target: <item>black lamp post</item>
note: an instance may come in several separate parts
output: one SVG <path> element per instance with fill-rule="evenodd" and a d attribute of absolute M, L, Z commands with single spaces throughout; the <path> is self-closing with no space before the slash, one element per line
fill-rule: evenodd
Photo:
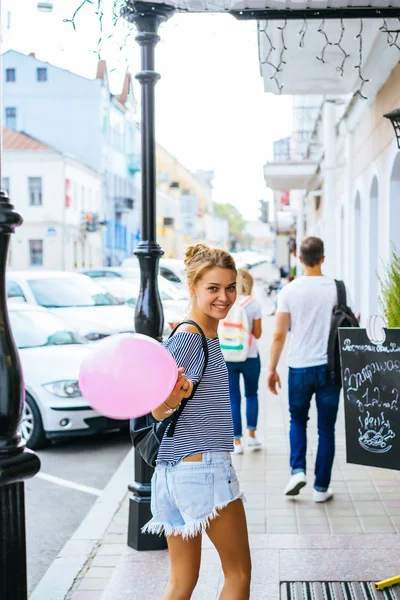
<path fill-rule="evenodd" d="M 389 113 L 382 115 L 386 118 L 390 120 L 394 129 L 396 137 L 398 147 L 400 150 L 400 109 L 395 109 Z"/>
<path fill-rule="evenodd" d="M 24 488 L 24 480 L 33 476 L 40 470 L 40 459 L 30 450 L 25 449 L 25 444 L 18 432 L 18 427 L 22 412 L 24 399 L 24 388 L 19 356 L 12 335 L 7 311 L 5 278 L 6 262 L 10 236 L 22 222 L 22 218 L 13 208 L 6 193 L 0 190 L 0 598 L 6 600 L 27 600 L 27 594 Z"/>
<path fill-rule="evenodd" d="M 160 39 L 157 34 L 159 26 L 167 20 L 174 12 L 174 8 L 166 5 L 128 0 L 122 10 L 122 16 L 128 21 L 135 24 L 138 31 L 136 39 L 141 48 L 141 71 L 135 76 L 141 85 L 142 129 L 142 239 L 135 252 L 139 259 L 141 274 L 141 285 L 135 313 L 135 328 L 137 332 L 150 336 L 161 341 L 164 321 L 157 281 L 159 260 L 163 252 L 156 240 L 156 153 L 155 130 L 155 85 L 160 77 L 154 70 L 154 50 Z M 128 545 L 137 550 L 154 550 L 167 548 L 165 538 L 141 533 L 141 528 L 151 517 L 150 506 L 151 488 L 150 483 L 153 471 L 136 452 L 135 459 L 135 482 L 128 487 L 131 492 L 129 512 Z"/>

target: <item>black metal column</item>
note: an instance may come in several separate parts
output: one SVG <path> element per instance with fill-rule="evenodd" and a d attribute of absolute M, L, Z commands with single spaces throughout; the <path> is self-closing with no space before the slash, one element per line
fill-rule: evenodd
<path fill-rule="evenodd" d="M 139 259 L 141 274 L 141 285 L 135 315 L 135 328 L 137 332 L 150 336 L 161 341 L 164 324 L 164 320 L 157 282 L 159 260 L 163 252 L 156 240 L 156 151 L 155 128 L 155 84 L 161 76 L 154 71 L 155 63 L 154 59 L 155 47 L 160 39 L 157 34 L 159 26 L 175 13 L 173 7 L 161 4 L 152 4 L 145 2 L 128 1 L 122 11 L 123 17 L 136 26 L 138 33 L 136 40 L 141 48 L 141 71 L 135 76 L 141 85 L 142 133 L 142 239 L 135 253 Z M 135 482 L 128 487 L 132 494 L 130 500 L 128 535 L 128 545 L 137 550 L 154 550 L 166 548 L 166 540 L 162 537 L 141 533 L 141 528 L 151 517 L 150 507 L 151 491 L 150 483 L 153 471 L 136 453 L 135 458 Z"/>
<path fill-rule="evenodd" d="M 0 599 L 27 600 L 27 594 L 24 488 L 24 480 L 35 475 L 40 469 L 40 459 L 32 452 L 24 448 L 25 444 L 17 431 L 22 412 L 24 399 L 24 389 L 22 373 L 18 353 L 12 335 L 7 312 L 5 274 L 10 235 L 22 222 L 22 218 L 10 203 L 7 193 L 0 191 Z"/>

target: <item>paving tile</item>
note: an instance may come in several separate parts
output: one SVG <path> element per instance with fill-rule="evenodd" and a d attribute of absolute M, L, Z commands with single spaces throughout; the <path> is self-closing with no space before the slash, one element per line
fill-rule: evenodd
<path fill-rule="evenodd" d="M 110 578 L 112 575 L 114 571 L 114 567 L 112 566 L 91 566 L 86 573 L 85 572 L 84 578 L 98 578 L 102 579 Z"/>
<path fill-rule="evenodd" d="M 377 581 L 388 577 L 388 573 L 398 573 L 398 557 L 395 553 L 389 554 L 383 561 L 381 548 L 369 548 L 361 547 L 357 553 L 352 549 L 340 548 L 333 550 L 327 549 L 323 552 L 319 549 L 310 549 L 306 552 L 302 550 L 281 550 L 279 556 L 279 574 L 281 581 L 322 580 L 350 581 L 357 580 Z"/>
<path fill-rule="evenodd" d="M 267 518 L 272 518 L 284 516 L 291 516 L 296 514 L 294 506 L 286 506 L 282 508 L 267 508 L 266 510 L 266 514 Z"/>
<path fill-rule="evenodd" d="M 96 554 L 91 563 L 92 567 L 116 567 L 119 563 L 121 559 L 121 555 L 100 555 Z"/>
<path fill-rule="evenodd" d="M 298 533 L 298 528 L 297 524 L 276 525 L 273 523 L 269 523 L 271 524 L 267 524 L 267 533 L 271 533 L 272 534 L 276 533 L 283 534 L 287 534 Z"/>
<path fill-rule="evenodd" d="M 96 554 L 100 556 L 105 555 L 121 555 L 123 554 L 126 547 L 126 544 L 105 544 L 101 545 Z"/>
<path fill-rule="evenodd" d="M 122 533 L 107 533 L 104 539 L 104 543 L 107 544 L 125 544 L 127 539 L 127 531 L 126 531 Z"/>
<path fill-rule="evenodd" d="M 341 522 L 334 523 L 330 522 L 331 530 L 333 534 L 339 534 L 343 533 L 362 534 L 363 531 L 359 522 L 355 520 L 354 522 L 345 524 Z"/>
<path fill-rule="evenodd" d="M 103 591 L 76 591 L 71 598 L 71 600 L 101 600 Z"/>
<path fill-rule="evenodd" d="M 246 508 L 246 517 L 248 524 L 254 524 L 252 525 L 263 524 L 264 526 L 266 519 L 266 514 L 265 510 L 259 509 L 254 509 Z"/>
<path fill-rule="evenodd" d="M 382 503 L 378 502 L 370 502 L 357 502 L 354 504 L 356 511 L 358 515 L 374 515 L 381 516 L 385 515 L 385 509 Z"/>
<path fill-rule="evenodd" d="M 316 524 L 308 523 L 301 523 L 300 521 L 299 526 L 299 532 L 302 534 L 329 534 L 330 532 L 330 528 L 328 522 L 324 523 L 326 524 L 320 523 Z"/>
<path fill-rule="evenodd" d="M 395 533 L 395 529 L 391 521 L 387 518 L 378 517 L 372 516 L 361 516 L 360 520 L 363 530 L 367 533 Z"/>
<path fill-rule="evenodd" d="M 90 578 L 85 576 L 80 582 L 78 586 L 78 591 L 82 591 L 87 590 L 87 591 L 100 590 L 105 590 L 110 580 L 109 578 Z"/>
<path fill-rule="evenodd" d="M 250 524 L 252 523 L 248 524 L 248 532 L 251 533 L 257 533 L 259 534 L 266 533 L 266 525 L 264 524 Z"/>

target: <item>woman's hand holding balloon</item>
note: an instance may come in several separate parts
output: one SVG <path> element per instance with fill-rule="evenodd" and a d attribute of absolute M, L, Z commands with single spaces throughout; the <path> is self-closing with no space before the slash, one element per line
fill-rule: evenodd
<path fill-rule="evenodd" d="M 193 382 L 184 375 L 184 368 L 178 368 L 178 379 L 172 392 L 164 402 L 152 412 L 154 417 L 159 420 L 163 419 L 171 413 L 171 409 L 174 410 L 178 408 L 183 399 L 189 398 L 193 390 Z"/>

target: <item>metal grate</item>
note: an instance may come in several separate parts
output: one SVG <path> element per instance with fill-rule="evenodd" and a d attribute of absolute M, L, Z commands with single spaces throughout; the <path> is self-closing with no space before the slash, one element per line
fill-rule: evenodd
<path fill-rule="evenodd" d="M 282 582 L 280 598 L 282 600 L 400 600 L 400 585 L 396 585 L 379 591 L 374 589 L 374 584 L 369 582 Z"/>

